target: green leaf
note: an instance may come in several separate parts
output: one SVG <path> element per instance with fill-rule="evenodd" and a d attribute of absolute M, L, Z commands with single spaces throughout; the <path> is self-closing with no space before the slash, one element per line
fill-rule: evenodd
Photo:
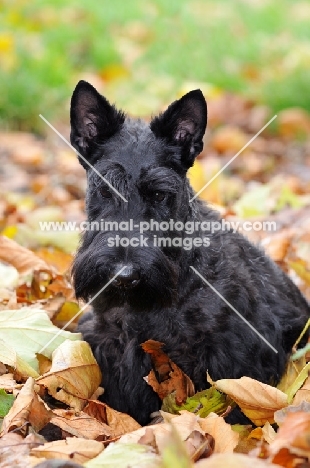
<path fill-rule="evenodd" d="M 306 346 L 298 350 L 291 356 L 291 360 L 294 361 L 298 360 L 302 357 L 306 355 L 310 350 L 310 344 L 309 342 Z"/>
<path fill-rule="evenodd" d="M 279 211 L 284 208 L 288 206 L 294 208 L 299 208 L 303 206 L 305 204 L 300 197 L 292 192 L 292 191 L 288 186 L 284 185 L 282 188 L 276 204 L 275 211 Z"/>
<path fill-rule="evenodd" d="M 289 405 L 293 399 L 293 398 L 296 393 L 301 387 L 305 381 L 308 377 L 310 368 L 310 361 L 302 370 L 296 378 L 292 385 L 287 389 L 285 393 L 288 395 L 288 399 Z"/>
<path fill-rule="evenodd" d="M 182 406 L 178 406 L 175 401 L 175 394 L 173 393 L 167 396 L 163 401 L 162 410 L 174 414 L 178 414 L 182 410 L 186 410 L 195 414 L 203 418 L 207 417 L 211 412 L 218 414 L 222 414 L 227 408 L 227 407 L 232 405 L 233 403 L 228 397 L 217 390 L 213 387 L 208 389 L 197 393 L 191 397 L 188 397 L 186 401 Z"/>
<path fill-rule="evenodd" d="M 274 207 L 274 201 L 271 201 L 271 189 L 270 185 L 266 184 L 267 185 L 260 185 L 254 188 L 248 192 L 244 193 L 240 199 L 235 203 L 233 207 L 238 217 L 242 218 L 246 218 L 260 216 L 266 216 L 271 212 Z"/>
<path fill-rule="evenodd" d="M 1 311 L 0 316 L 0 340 L 4 343 L 6 348 L 13 349 L 16 354 L 15 359 L 15 367 L 18 363 L 18 358 L 26 362 L 35 372 L 39 372 L 39 365 L 36 357 L 36 353 L 40 353 L 49 358 L 52 358 L 52 352 L 62 343 L 67 339 L 73 340 L 77 340 L 81 339 L 81 334 L 68 332 L 55 327 L 44 310 L 25 307 L 17 310 L 11 310 Z M 0 360 L 3 353 L 3 363 L 13 366 L 11 362 L 7 362 L 7 354 L 1 348 L 0 353 Z"/>
<path fill-rule="evenodd" d="M 162 452 L 162 464 L 163 468 L 191 468 L 192 464 L 189 455 L 186 450 L 185 445 L 182 441 L 175 427 L 171 423 L 171 431 L 167 438 L 167 442 Z"/>
<path fill-rule="evenodd" d="M 0 362 L 1 362 L 15 369 L 21 376 L 37 378 L 39 375 L 37 371 L 32 367 L 16 353 L 15 349 L 7 343 L 0 339 Z"/>
<path fill-rule="evenodd" d="M 128 468 L 130 465 L 130 468 L 161 468 L 160 458 L 151 451 L 149 447 L 139 444 L 123 444 L 111 443 L 106 449 L 97 456 L 83 465 L 86 468 Z"/>
<path fill-rule="evenodd" d="M 2 418 L 6 416 L 13 404 L 15 399 L 15 396 L 8 394 L 2 389 L 0 389 L 0 417 Z"/>

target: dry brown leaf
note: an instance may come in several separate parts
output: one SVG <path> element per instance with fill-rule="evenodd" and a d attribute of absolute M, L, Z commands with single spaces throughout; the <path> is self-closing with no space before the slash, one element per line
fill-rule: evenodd
<path fill-rule="evenodd" d="M 171 431 L 171 423 L 176 430 L 181 440 L 183 441 L 187 440 L 193 431 L 197 431 L 204 435 L 205 433 L 198 423 L 198 418 L 192 413 L 185 411 L 181 411 L 181 416 L 175 416 L 169 420 L 171 422 L 165 422 L 161 424 L 156 424 L 147 427 L 153 430 L 154 435 L 157 447 L 160 453 L 163 451 L 166 445 L 167 438 Z M 138 443 L 141 437 L 145 436 L 146 430 L 147 428 L 143 427 L 135 431 L 124 435 L 120 438 L 119 443 Z M 165 413 L 161 412 L 164 417 Z"/>
<path fill-rule="evenodd" d="M 115 438 L 136 430 L 141 427 L 132 417 L 127 414 L 119 412 L 111 408 L 104 403 L 98 401 L 90 400 L 84 410 L 85 413 L 103 423 L 108 425 L 110 429 L 112 437 Z"/>
<path fill-rule="evenodd" d="M 11 391 L 14 389 L 19 388 L 23 385 L 17 383 L 14 379 L 12 373 L 7 373 L 9 374 L 4 374 L 0 376 L 0 388 L 5 390 L 7 391 Z"/>
<path fill-rule="evenodd" d="M 31 424 L 35 431 L 41 430 L 50 420 L 53 414 L 45 405 L 38 395 L 35 393 L 34 386 L 35 382 L 33 378 L 29 377 L 27 381 L 19 393 L 10 410 L 3 420 L 2 431 L 2 435 L 17 429 L 23 434 L 26 433 L 27 425 Z"/>
<path fill-rule="evenodd" d="M 303 402 L 304 401 L 306 401 L 310 403 L 310 377 L 308 377 L 304 384 L 297 392 L 292 402 L 293 407 L 294 406 L 297 406 Z"/>
<path fill-rule="evenodd" d="M 198 461 L 195 465 L 195 468 L 251 468 L 276 468 L 276 465 L 270 463 L 264 460 L 260 460 L 256 458 L 251 457 L 247 455 L 236 453 L 227 453 L 223 454 L 213 454 L 210 458 Z"/>
<path fill-rule="evenodd" d="M 102 443 L 97 441 L 82 439 L 84 438 L 68 438 L 65 440 L 56 441 L 47 443 L 37 448 L 33 448 L 30 454 L 40 458 L 69 460 L 78 463 L 82 464 L 100 454 L 104 447 Z"/>
<path fill-rule="evenodd" d="M 283 448 L 279 450 L 279 452 L 273 457 L 272 458 L 272 463 L 273 463 L 277 466 L 279 465 L 284 467 L 291 468 L 298 468 L 305 467 L 307 468 L 308 464 L 306 458 L 300 457 L 290 451 L 290 450 L 286 448 Z"/>
<path fill-rule="evenodd" d="M 159 396 L 163 400 L 168 395 L 175 391 L 176 393 L 175 398 L 177 405 L 182 405 L 186 400 L 188 396 L 192 396 L 195 392 L 193 383 L 189 377 L 174 363 L 169 358 L 162 350 L 163 343 L 153 340 L 149 340 L 141 345 L 144 351 L 150 355 L 153 366 L 156 370 L 156 374 L 152 369 L 146 379 L 147 382 Z"/>
<path fill-rule="evenodd" d="M 243 148 L 244 145 L 248 142 L 249 138 L 237 127 L 227 125 L 219 128 L 215 131 L 211 141 L 211 145 L 217 152 L 222 153 L 229 152 L 236 153 Z"/>
<path fill-rule="evenodd" d="M 211 434 L 215 441 L 214 453 L 221 453 L 232 452 L 237 445 L 239 440 L 239 435 L 237 432 L 233 431 L 230 424 L 226 423 L 224 419 L 214 413 L 210 413 L 207 418 L 200 418 L 198 422 L 200 426 L 206 433 Z"/>
<path fill-rule="evenodd" d="M 146 428 L 145 433 L 138 441 L 138 443 L 143 445 L 147 445 L 153 448 L 155 452 L 158 452 L 158 448 L 157 448 L 155 436 L 153 430 L 150 428 Z"/>
<path fill-rule="evenodd" d="M 44 438 L 36 434 L 30 434 L 24 439 L 20 434 L 12 433 L 6 433 L 0 440 L 0 464 L 1 468 L 7 468 L 24 466 L 28 468 L 28 465 L 25 460 L 29 461 L 28 460 L 28 456 L 31 449 L 43 444 L 44 442 Z"/>
<path fill-rule="evenodd" d="M 301 456 L 310 457 L 310 413 L 299 411 L 292 413 L 288 413 L 283 423 L 280 427 L 275 440 L 270 445 L 270 453 L 275 454 L 282 448 L 287 448 Z"/>
<path fill-rule="evenodd" d="M 201 432 L 194 430 L 185 442 L 185 446 L 188 453 L 193 463 L 201 458 L 208 458 L 213 453 L 214 449 L 214 441 L 213 437 L 209 434 L 202 435 Z"/>
<path fill-rule="evenodd" d="M 50 422 L 63 430 L 73 436 L 88 439 L 102 441 L 112 438 L 112 432 L 108 425 L 90 416 L 84 412 L 77 413 L 72 410 L 56 409 L 53 411 L 54 415 Z"/>
<path fill-rule="evenodd" d="M 213 382 L 216 389 L 229 395 L 240 407 L 243 412 L 255 425 L 260 426 L 264 425 L 267 421 L 274 424 L 274 412 L 287 406 L 287 395 L 275 388 L 263 383 L 257 381 L 248 377 L 243 377 L 239 379 L 224 379 Z"/>
<path fill-rule="evenodd" d="M 287 254 L 291 241 L 292 237 L 292 231 L 288 229 L 285 229 L 280 232 L 276 233 L 268 238 L 269 239 L 264 240 L 264 248 L 267 254 L 276 262 L 282 262 L 285 258 Z"/>
<path fill-rule="evenodd" d="M 298 108 L 290 108 L 279 111 L 277 121 L 280 135 L 286 137 L 290 138 L 294 138 L 302 136 L 310 133 L 310 118 L 309 114 L 304 109 Z"/>
<path fill-rule="evenodd" d="M 76 341 L 66 340 L 53 352 L 52 359 L 52 366 L 50 371 L 37 379 L 37 383 L 47 388 L 49 393 L 56 399 L 65 403 L 76 410 L 81 411 L 87 402 L 86 400 L 91 396 L 98 387 L 101 382 L 101 373 L 98 365 L 93 355 L 89 344 L 84 341 Z"/>
<path fill-rule="evenodd" d="M 50 268 L 45 261 L 40 258 L 27 248 L 21 246 L 16 242 L 4 236 L 0 236 L 0 260 L 13 265 L 17 269 L 19 273 L 24 274 L 32 273 L 35 270 L 41 270 L 51 272 Z"/>
<path fill-rule="evenodd" d="M 70 268 L 73 260 L 73 256 L 58 249 L 54 248 L 41 248 L 35 251 L 37 256 L 44 260 L 48 265 L 56 269 L 57 272 L 61 275 L 65 274 Z"/>

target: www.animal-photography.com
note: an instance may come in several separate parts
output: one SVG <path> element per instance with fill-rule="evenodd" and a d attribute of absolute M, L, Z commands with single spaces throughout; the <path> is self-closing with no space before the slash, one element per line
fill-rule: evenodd
<path fill-rule="evenodd" d="M 307 466 L 310 462 L 310 383 L 309 379 L 310 269 L 310 38 L 310 4 L 306 1 L 205 0 L 85 2 L 38 0 L 31 2 L 18 1 L 1 3 L 0 61 L 2 90 L 0 106 L 0 467 L 76 468 L 84 466 L 183 468 Z"/>

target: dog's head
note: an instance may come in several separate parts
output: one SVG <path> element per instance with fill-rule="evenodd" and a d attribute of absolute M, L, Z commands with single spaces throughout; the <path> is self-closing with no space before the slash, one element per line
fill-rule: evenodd
<path fill-rule="evenodd" d="M 108 283 L 97 302 L 103 300 L 108 308 L 128 303 L 135 309 L 148 308 L 158 305 L 171 305 L 176 293 L 177 279 L 181 269 L 180 258 L 184 253 L 183 248 L 156 242 L 158 238 L 180 235 L 172 229 L 164 233 L 149 228 L 141 232 L 141 223 L 153 222 L 185 221 L 194 217 L 195 204 L 189 205 L 189 199 L 193 194 L 185 175 L 202 149 L 207 120 L 207 109 L 205 100 L 200 90 L 192 91 L 170 105 L 165 112 L 152 119 L 149 125 L 139 120 L 131 119 L 112 105 L 89 84 L 81 80 L 73 93 L 71 104 L 71 143 L 77 151 L 79 160 L 86 170 L 88 181 L 86 204 L 89 223 L 100 223 L 99 229 L 86 231 L 74 263 L 73 276 L 77 295 L 87 300 L 92 297 Z"/>

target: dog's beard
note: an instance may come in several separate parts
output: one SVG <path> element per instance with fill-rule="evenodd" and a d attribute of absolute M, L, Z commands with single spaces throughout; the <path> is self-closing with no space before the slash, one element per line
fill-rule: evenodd
<path fill-rule="evenodd" d="M 93 242 L 80 248 L 74 262 L 72 271 L 76 297 L 88 302 L 98 293 L 98 297 L 94 299 L 93 304 L 103 312 L 114 307 L 121 307 L 127 304 L 135 311 L 151 310 L 160 307 L 170 307 L 176 301 L 178 270 L 176 264 L 160 249 L 152 246 L 125 249 L 120 247 L 108 247 L 106 234 L 94 238 Z M 106 286 L 114 275 L 116 266 L 121 263 L 126 264 L 126 262 L 134 263 L 135 267 L 139 270 L 140 277 L 138 285 L 129 288 L 118 286 L 113 282 Z"/>

